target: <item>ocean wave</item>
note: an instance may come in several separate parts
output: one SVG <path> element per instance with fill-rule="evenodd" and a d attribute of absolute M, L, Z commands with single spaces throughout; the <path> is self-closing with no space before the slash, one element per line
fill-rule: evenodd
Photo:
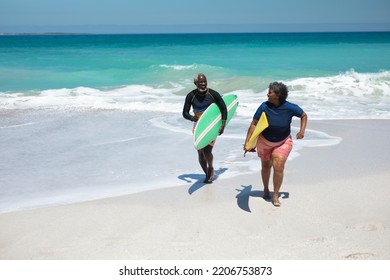
<path fill-rule="evenodd" d="M 176 70 L 180 70 L 197 69 L 198 67 L 198 65 L 197 64 L 185 65 L 175 65 L 177 64 L 171 65 L 166 64 L 162 64 L 158 66 L 161 68 L 166 68 Z"/>
<path fill-rule="evenodd" d="M 376 73 L 356 73 L 353 69 L 335 76 L 314 78 L 302 78 L 287 82 L 291 91 L 290 98 L 298 103 L 302 103 L 307 109 L 313 113 L 313 116 L 332 118 L 390 118 L 390 71 L 384 71 Z"/>
<path fill-rule="evenodd" d="M 289 90 L 288 100 L 299 105 L 309 114 L 311 119 L 369 119 L 390 118 L 390 71 L 383 71 L 376 73 L 360 73 L 356 72 L 352 70 L 333 76 L 319 77 L 308 77 L 282 81 L 288 86 Z M 247 117 L 252 117 L 259 104 L 267 99 L 267 87 L 257 92 L 250 89 L 239 91 L 240 101 L 240 107 L 237 111 L 237 113 Z"/>
<path fill-rule="evenodd" d="M 11 93 L 0 93 L 0 108 L 5 109 L 46 109 L 79 110 L 92 110 L 96 109 L 136 111 L 166 111 L 168 110 L 179 111 L 177 99 L 181 98 L 174 94 L 181 90 L 182 86 L 178 84 L 172 84 L 172 86 L 163 88 L 143 85 L 133 85 L 105 90 L 86 87 L 80 87 L 69 89 L 68 88 L 44 90 L 38 92 L 34 91 Z"/>
<path fill-rule="evenodd" d="M 101 89 L 85 87 L 54 89 L 39 91 L 11 92 L 0 92 L 0 109 L 42 109 L 85 110 L 105 109 L 110 110 L 143 111 L 167 112 L 180 113 L 184 102 L 185 94 L 194 88 L 191 79 L 173 83 L 169 82 L 155 86 L 145 85 L 131 85 L 107 89 Z M 283 81 L 289 88 L 289 101 L 298 104 L 309 114 L 312 119 L 379 118 L 390 118 L 390 71 L 383 71 L 375 73 L 359 73 L 352 70 L 333 76 L 315 77 L 306 77 Z M 238 95 L 240 104 L 236 115 L 246 118 L 251 118 L 259 105 L 266 100 L 268 82 L 264 78 L 254 77 L 232 77 L 228 79 L 225 77 L 208 82 L 211 87 L 224 94 L 234 93 Z"/>

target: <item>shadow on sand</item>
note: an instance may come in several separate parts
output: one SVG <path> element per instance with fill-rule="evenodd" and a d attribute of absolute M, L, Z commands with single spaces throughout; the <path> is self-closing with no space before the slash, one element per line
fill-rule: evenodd
<path fill-rule="evenodd" d="M 204 183 L 205 178 L 205 174 L 185 174 L 178 176 L 179 179 L 189 183 L 193 182 L 195 180 L 197 181 L 190 187 L 188 191 L 190 195 L 201 188 L 206 185 L 209 185 L 206 183 Z M 218 179 L 219 176 L 228 170 L 227 168 L 221 168 L 219 169 L 214 171 L 214 181 Z"/>
<path fill-rule="evenodd" d="M 236 196 L 238 206 L 243 210 L 248 212 L 252 212 L 251 211 L 249 207 L 249 197 L 257 197 L 262 198 L 264 193 L 264 192 L 259 190 L 253 191 L 252 190 L 252 185 L 246 186 L 242 185 L 240 186 L 244 188 L 242 189 L 235 189 L 239 192 Z M 289 198 L 289 193 L 287 192 L 280 192 L 278 196 L 284 198 L 282 199 Z M 269 199 L 265 200 L 270 203 L 272 203 L 273 202 Z M 273 194 L 272 192 L 271 192 L 270 193 L 271 198 Z"/>

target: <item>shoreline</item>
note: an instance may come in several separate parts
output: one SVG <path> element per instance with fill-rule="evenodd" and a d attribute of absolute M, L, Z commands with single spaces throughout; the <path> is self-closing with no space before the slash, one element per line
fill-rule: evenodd
<path fill-rule="evenodd" d="M 316 129 L 343 138 L 340 144 L 332 146 L 309 148 L 299 151 L 300 157 L 286 163 L 284 182 L 281 189 L 281 208 L 275 208 L 270 201 L 262 200 L 262 188 L 259 170 L 253 174 L 216 180 L 213 184 L 201 186 L 194 183 L 116 197 L 78 203 L 4 213 L 0 213 L 0 259 L 75 259 L 190 260 L 233 259 L 316 260 L 370 259 L 381 260 L 390 259 L 390 206 L 386 200 L 390 193 L 388 187 L 390 162 L 387 158 L 389 149 L 386 140 L 390 133 L 390 120 L 342 120 L 308 121 L 308 129 Z"/>

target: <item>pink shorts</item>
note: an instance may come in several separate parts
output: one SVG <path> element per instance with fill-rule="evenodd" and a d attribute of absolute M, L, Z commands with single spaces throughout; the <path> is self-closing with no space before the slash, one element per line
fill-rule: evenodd
<path fill-rule="evenodd" d="M 262 160 L 267 161 L 271 160 L 271 156 L 275 156 L 280 157 L 287 159 L 292 149 L 293 145 L 293 143 L 291 135 L 284 140 L 279 142 L 271 142 L 267 140 L 260 134 L 260 135 L 257 141 L 257 145 L 256 146 L 258 155 Z"/>

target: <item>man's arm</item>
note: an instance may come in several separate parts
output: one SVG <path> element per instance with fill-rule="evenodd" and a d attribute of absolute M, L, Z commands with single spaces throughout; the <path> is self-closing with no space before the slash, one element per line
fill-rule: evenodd
<path fill-rule="evenodd" d="M 183 108 L 183 110 L 182 114 L 184 118 L 191 121 L 195 121 L 194 115 L 193 117 L 189 112 L 191 108 L 191 104 L 193 95 L 193 92 L 191 95 L 191 93 L 187 95 L 185 101 Z"/>

